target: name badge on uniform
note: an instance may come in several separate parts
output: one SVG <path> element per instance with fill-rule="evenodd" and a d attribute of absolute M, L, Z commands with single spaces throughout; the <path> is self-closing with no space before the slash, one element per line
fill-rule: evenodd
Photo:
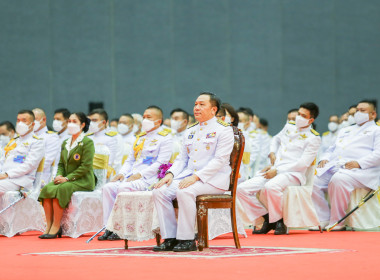
<path fill-rule="evenodd" d="M 13 161 L 19 163 L 24 163 L 25 161 L 25 156 L 18 155 L 16 156 L 15 156 Z"/>
<path fill-rule="evenodd" d="M 151 165 L 152 164 L 154 159 L 156 158 L 154 157 L 148 157 L 150 156 L 146 157 L 143 159 L 143 164 L 146 164 Z"/>
<path fill-rule="evenodd" d="M 216 136 L 216 132 L 211 132 L 213 133 L 208 133 L 206 136 L 206 138 L 212 138 Z"/>

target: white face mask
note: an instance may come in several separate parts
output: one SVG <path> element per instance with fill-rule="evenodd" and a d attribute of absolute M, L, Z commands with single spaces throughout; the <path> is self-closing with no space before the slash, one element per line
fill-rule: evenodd
<path fill-rule="evenodd" d="M 243 131 L 245 130 L 244 127 L 245 124 L 240 122 L 238 124 L 238 128 Z"/>
<path fill-rule="evenodd" d="M 345 127 L 349 126 L 349 125 L 348 121 L 342 121 L 341 125 L 340 123 L 339 125 L 339 129 L 345 128 Z"/>
<path fill-rule="evenodd" d="M 5 147 L 8 143 L 10 141 L 10 137 L 9 136 L 1 135 L 0 136 L 0 145 L 1 147 Z"/>
<path fill-rule="evenodd" d="M 119 123 L 117 129 L 118 132 L 123 135 L 127 134 L 130 130 L 130 127 L 128 125 L 121 123 Z"/>
<path fill-rule="evenodd" d="M 67 127 L 68 133 L 68 134 L 73 135 L 78 134 L 76 133 L 80 132 L 81 129 L 79 125 L 74 123 L 69 123 Z"/>
<path fill-rule="evenodd" d="M 256 123 L 252 122 L 250 126 L 251 128 L 255 130 L 257 128 Z"/>
<path fill-rule="evenodd" d="M 147 119 L 143 119 L 142 124 L 142 130 L 146 132 L 147 132 L 151 131 L 154 127 L 155 126 L 155 122 L 151 120 Z"/>
<path fill-rule="evenodd" d="M 329 131 L 333 132 L 337 131 L 338 127 L 338 124 L 335 122 L 330 122 L 329 121 L 328 126 Z"/>
<path fill-rule="evenodd" d="M 63 122 L 59 120 L 54 120 L 52 125 L 54 130 L 54 131 L 59 132 L 63 129 Z"/>
<path fill-rule="evenodd" d="M 95 122 L 91 121 L 90 123 L 88 132 L 91 133 L 95 133 L 99 131 L 100 129 L 99 124 L 102 122 L 98 121 L 100 122 Z"/>
<path fill-rule="evenodd" d="M 135 134 L 138 132 L 139 128 L 140 127 L 136 124 L 133 125 L 132 133 Z"/>
<path fill-rule="evenodd" d="M 183 123 L 183 121 L 182 121 L 171 119 L 171 123 L 170 121 L 171 127 L 172 129 L 178 131 L 178 129 L 180 129 Z"/>
<path fill-rule="evenodd" d="M 309 119 L 307 119 L 299 115 L 297 115 L 296 118 L 296 126 L 299 128 L 301 128 L 309 126 Z"/>
<path fill-rule="evenodd" d="M 348 117 L 348 121 L 349 125 L 351 125 L 357 123 L 354 116 L 350 115 Z"/>
<path fill-rule="evenodd" d="M 231 118 L 229 116 L 225 116 L 225 120 L 224 121 L 229 124 L 231 124 Z"/>
<path fill-rule="evenodd" d="M 31 123 L 30 125 L 25 124 L 27 123 L 22 122 L 18 122 L 16 125 L 16 131 L 20 136 L 24 136 L 28 131 L 30 127 Z"/>
<path fill-rule="evenodd" d="M 354 116 L 354 121 L 355 119 L 356 124 L 360 125 L 368 121 L 369 121 L 369 114 L 358 111 L 357 111 Z"/>
<path fill-rule="evenodd" d="M 34 128 L 33 129 L 35 132 L 39 130 L 41 126 L 41 123 L 39 121 L 35 120 L 34 123 Z"/>

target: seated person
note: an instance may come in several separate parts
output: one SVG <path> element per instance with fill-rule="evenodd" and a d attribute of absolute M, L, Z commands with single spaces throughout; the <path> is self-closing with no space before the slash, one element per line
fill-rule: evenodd
<path fill-rule="evenodd" d="M 229 187 L 231 169 L 229 162 L 234 143 L 234 134 L 230 125 L 216 118 L 217 113 L 220 107 L 220 100 L 213 93 L 201 93 L 195 102 L 194 115 L 198 122 L 186 130 L 183 140 L 184 144 L 180 154 L 170 169 L 166 172 L 166 176 L 156 184 L 152 194 L 159 220 L 161 236 L 166 240 L 159 246 L 154 247 L 152 251 L 193 251 L 197 250 L 194 238 L 194 230 L 196 218 L 196 196 L 204 194 L 223 194 Z M 175 215 L 175 211 L 172 202 L 176 197 L 178 202 L 178 227 Z"/>
<path fill-rule="evenodd" d="M 314 182 L 312 197 L 321 225 L 330 227 L 345 216 L 351 193 L 355 188 L 376 189 L 379 185 L 380 163 L 380 127 L 375 123 L 376 113 L 375 103 L 365 100 L 358 103 L 357 107 L 357 111 L 354 115 L 356 124 L 341 129 L 334 144 L 321 156 Z M 331 216 L 330 213 L 328 203 L 325 197 L 325 191 L 329 194 L 331 209 Z M 343 223 L 334 228 L 334 230 L 345 230 Z"/>
<path fill-rule="evenodd" d="M 172 131 L 173 139 L 173 143 L 172 156 L 170 160 L 172 164 L 182 148 L 183 142 L 182 144 L 183 136 L 188 125 L 189 117 L 188 113 L 182 109 L 178 108 L 173 110 L 172 110 L 170 115 L 171 117 L 170 122 Z"/>
<path fill-rule="evenodd" d="M 12 138 L 14 138 L 15 133 L 15 129 L 12 123 L 8 121 L 4 121 L 0 123 L 0 160 L 4 154 L 4 148 L 9 142 Z M 1 169 L 1 164 L 0 166 L 0 171 Z"/>
<path fill-rule="evenodd" d="M 336 138 L 338 134 L 339 121 L 339 117 L 336 115 L 332 115 L 329 117 L 328 130 L 322 134 L 320 150 L 320 152 L 318 153 L 322 154 L 326 152 L 329 147 L 335 143 Z"/>
<path fill-rule="evenodd" d="M 31 190 L 34 182 L 37 169 L 44 156 L 44 144 L 43 140 L 34 135 L 33 130 L 35 117 L 32 111 L 28 110 L 23 110 L 18 113 L 17 118 L 16 131 L 19 135 L 12 139 L 11 139 L 4 149 L 4 154 L 0 161 L 1 170 L 0 175 L 0 194 L 9 191 L 16 191 L 23 187 L 25 191 Z"/>
<path fill-rule="evenodd" d="M 142 130 L 145 131 L 137 136 L 130 155 L 122 167 L 119 174 L 114 177 L 111 182 L 106 184 L 103 188 L 103 213 L 104 225 L 106 225 L 118 193 L 122 192 L 137 191 L 146 191 L 151 184 L 156 183 L 158 170 L 161 165 L 169 162 L 171 156 L 172 146 L 172 137 L 169 132 L 161 129 L 162 120 L 163 114 L 161 109 L 156 106 L 149 106 L 144 112 L 142 124 Z M 97 239 L 99 240 L 119 240 L 120 238 L 113 232 L 106 230 L 104 234 Z"/>
<path fill-rule="evenodd" d="M 43 185 L 47 184 L 50 180 L 51 177 L 52 165 L 60 153 L 61 143 L 58 134 L 55 132 L 48 130 L 46 124 L 46 117 L 45 113 L 42 109 L 36 108 L 32 110 L 35 115 L 35 120 L 34 131 L 36 135 L 44 141 L 45 147 L 45 160 L 43 169 L 43 173 L 41 178 Z"/>
<path fill-rule="evenodd" d="M 47 227 L 44 233 L 38 237 L 44 239 L 52 239 L 57 237 L 61 237 L 62 231 L 60 224 L 64 209 L 68 207 L 72 194 L 77 191 L 90 191 L 94 190 L 96 180 L 93 171 L 93 161 L 95 150 L 94 145 L 92 140 L 85 136 L 89 126 L 90 121 L 83 112 L 77 112 L 70 115 L 67 128 L 68 132 L 71 137 L 64 141 L 62 145 L 60 160 L 58 166 L 57 175 L 53 181 L 43 187 L 38 199 L 42 202 L 46 217 Z"/>
<path fill-rule="evenodd" d="M 311 125 L 317 117 L 319 112 L 317 105 L 313 103 L 305 103 L 300 106 L 295 122 L 289 122 L 274 138 L 271 144 L 269 157 L 272 165 L 265 168 L 254 177 L 247 181 L 238 185 L 237 190 L 237 196 L 248 217 L 253 222 L 262 215 L 264 219 L 264 224 L 260 230 L 256 230 L 252 233 L 259 234 L 267 234 L 270 230 L 275 229 L 275 234 L 286 234 L 286 228 L 283 222 L 282 208 L 283 202 L 283 192 L 288 185 L 303 185 L 306 181 L 306 171 L 316 158 L 321 141 L 318 133 L 311 128 Z M 267 208 L 258 200 L 256 196 L 259 191 L 266 198 L 267 204 Z"/>

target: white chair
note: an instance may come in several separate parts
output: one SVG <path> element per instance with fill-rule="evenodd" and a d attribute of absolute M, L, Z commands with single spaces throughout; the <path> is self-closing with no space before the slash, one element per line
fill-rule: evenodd
<path fill-rule="evenodd" d="M 94 164 L 93 162 L 94 173 L 97 178 L 97 183 L 94 190 L 89 192 L 83 191 L 74 192 L 71 198 L 68 208 L 64 211 L 61 223 L 63 234 L 72 238 L 76 238 L 86 233 L 99 231 L 98 230 L 103 227 L 103 215 L 102 192 L 102 188 L 106 182 L 109 157 L 110 153 L 108 148 L 104 145 L 96 145 L 95 147 Z"/>
<path fill-rule="evenodd" d="M 40 162 L 40 163 L 37 169 L 35 178 L 32 189 L 27 197 L 8 209 L 0 215 L 0 234 L 9 237 L 25 232 L 34 230 L 43 232 L 46 227 L 45 217 L 43 208 L 37 199 L 41 188 L 41 176 L 43 171 L 44 161 L 44 157 Z M 16 191 L 7 191 L 0 198 L 0 209 L 3 209 L 20 198 L 20 192 Z"/>
<path fill-rule="evenodd" d="M 370 199 L 358 209 L 347 218 L 345 222 L 347 226 L 351 227 L 355 229 L 374 229 L 380 227 L 380 194 Z M 359 188 L 354 190 L 351 194 L 351 199 L 347 211 L 348 212 L 357 206 L 363 197 L 367 196 L 368 190 L 366 189 Z"/>
<path fill-rule="evenodd" d="M 318 226 L 321 233 L 322 231 L 318 217 L 312 201 L 312 196 L 313 184 L 316 165 L 315 167 L 315 160 L 312 165 L 307 169 L 306 174 L 306 183 L 301 186 L 289 186 L 284 190 L 283 201 L 283 217 L 284 223 L 287 227 L 287 234 L 290 228 L 306 228 L 311 227 Z M 264 196 L 259 192 L 258 197 L 265 207 L 267 204 Z"/>

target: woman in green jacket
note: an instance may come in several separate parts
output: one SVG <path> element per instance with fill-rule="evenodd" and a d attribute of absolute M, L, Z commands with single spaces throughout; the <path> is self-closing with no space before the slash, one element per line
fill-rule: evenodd
<path fill-rule="evenodd" d="M 72 136 L 64 141 L 61 148 L 60 161 L 58 167 L 57 175 L 53 181 L 43 187 L 39 196 L 39 200 L 42 201 L 45 213 L 47 223 L 47 227 L 43 235 L 38 237 L 42 239 L 50 239 L 62 236 L 62 231 L 60 224 L 64 209 L 68 207 L 72 194 L 76 191 L 92 191 L 95 186 L 95 177 L 93 171 L 93 161 L 95 149 L 92 140 L 86 137 L 84 133 L 88 130 L 90 120 L 81 112 L 71 114 L 68 125 L 68 133 Z"/>

